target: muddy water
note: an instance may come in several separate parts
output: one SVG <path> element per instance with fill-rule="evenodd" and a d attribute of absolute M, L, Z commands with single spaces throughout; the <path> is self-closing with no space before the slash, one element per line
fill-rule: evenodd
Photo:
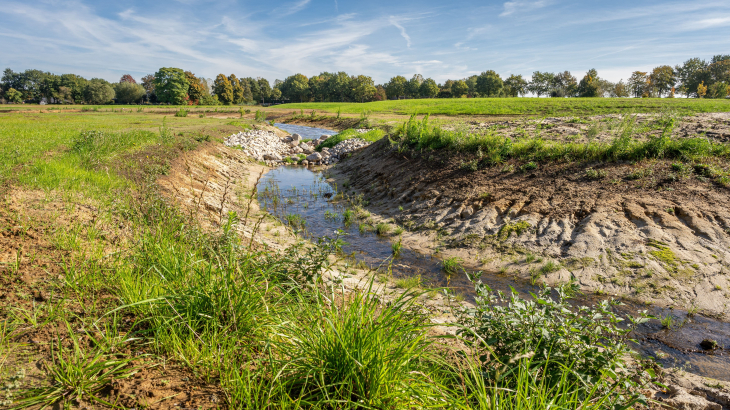
<path fill-rule="evenodd" d="M 269 172 L 260 185 L 260 200 L 267 210 L 286 223 L 286 215 L 299 215 L 307 222 L 302 234 L 315 239 L 324 236 L 334 237 L 337 231 L 342 231 L 346 244 L 343 251 L 366 263 L 373 268 L 392 269 L 392 277 L 401 278 L 419 275 L 425 287 L 449 287 L 467 300 L 473 300 L 474 290 L 464 274 L 444 276 L 440 259 L 403 248 L 400 257 L 392 258 L 392 241 L 388 238 L 379 236 L 374 232 L 360 232 L 357 223 L 344 225 L 342 215 L 347 210 L 345 201 L 332 201 L 331 197 L 335 194 L 335 187 L 328 183 L 320 172 L 294 166 L 283 166 Z M 681 367 L 690 372 L 719 380 L 730 381 L 730 324 L 699 316 L 688 317 L 687 312 L 628 303 L 617 308 L 620 313 L 635 315 L 637 311 L 647 309 L 651 315 L 659 317 L 674 316 L 674 324 L 671 330 L 664 328 L 658 320 L 652 320 L 639 328 L 634 338 L 640 342 L 633 347 L 645 357 L 652 357 L 664 367 Z M 498 274 L 485 274 L 481 279 L 493 289 L 508 292 L 512 286 L 523 295 L 536 290 L 535 286 Z M 699 347 L 699 343 L 706 338 L 712 339 L 725 348 L 708 355 Z M 592 295 L 584 295 L 578 298 L 577 303 L 592 304 L 598 302 L 598 298 Z"/>
<path fill-rule="evenodd" d="M 300 135 L 304 140 L 311 139 L 317 139 L 324 135 L 332 135 L 337 134 L 337 131 L 327 129 L 310 127 L 292 124 L 278 123 L 273 124 L 278 128 L 292 134 L 296 133 Z"/>

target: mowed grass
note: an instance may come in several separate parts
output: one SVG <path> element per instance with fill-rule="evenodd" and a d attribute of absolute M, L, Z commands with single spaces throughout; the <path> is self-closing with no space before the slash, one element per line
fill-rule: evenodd
<path fill-rule="evenodd" d="M 730 100 L 694 99 L 639 99 L 617 98 L 475 98 L 473 99 L 428 99 L 394 100 L 365 103 L 294 103 L 275 106 L 275 108 L 301 110 L 313 109 L 334 113 L 339 112 L 353 114 L 368 112 L 374 114 L 392 114 L 403 115 L 420 114 L 443 115 L 511 115 L 534 116 L 582 116 L 623 113 L 651 113 L 672 110 L 682 114 L 690 114 L 706 112 L 723 112 L 730 111 Z"/>

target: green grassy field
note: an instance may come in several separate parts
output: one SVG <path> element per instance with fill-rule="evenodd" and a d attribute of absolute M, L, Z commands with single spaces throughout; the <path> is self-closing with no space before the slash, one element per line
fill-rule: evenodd
<path fill-rule="evenodd" d="M 392 114 L 403 115 L 420 114 L 443 115 L 514 115 L 537 116 L 583 116 L 622 113 L 647 113 L 673 110 L 683 114 L 689 114 L 705 112 L 730 112 L 730 100 L 666 99 L 573 98 L 569 99 L 552 98 L 477 98 L 475 99 L 424 99 L 387 101 L 364 103 L 299 103 L 279 105 L 275 108 L 301 110 L 320 110 L 334 113 L 338 112 L 356 114 L 367 112 L 374 114 Z"/>

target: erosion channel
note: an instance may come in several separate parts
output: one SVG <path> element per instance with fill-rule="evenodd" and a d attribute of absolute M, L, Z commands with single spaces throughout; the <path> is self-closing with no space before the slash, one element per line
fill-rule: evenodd
<path fill-rule="evenodd" d="M 268 172 L 259 185 L 259 198 L 262 206 L 278 219 L 298 230 L 302 236 L 314 241 L 321 237 L 339 235 L 344 242 L 342 251 L 375 270 L 388 273 L 395 279 L 418 277 L 424 288 L 448 288 L 468 302 L 474 298 L 474 289 L 463 271 L 448 276 L 443 273 L 443 261 L 440 254 L 428 254 L 403 246 L 397 257 L 393 256 L 393 243 L 399 239 L 393 232 L 383 235 L 376 233 L 375 223 L 363 224 L 350 215 L 352 202 L 342 196 L 333 180 L 327 178 L 321 169 L 283 165 Z M 644 305 L 624 300 L 624 305 L 617 307 L 619 313 L 635 315 L 638 311 L 647 310 L 649 314 L 658 318 L 673 317 L 675 325 L 668 329 L 657 319 L 640 326 L 634 338 L 640 343 L 633 347 L 644 356 L 653 358 L 664 367 L 678 367 L 695 374 L 730 382 L 730 351 L 730 324 L 725 322 L 680 310 Z M 508 292 L 513 288 L 525 296 L 538 289 L 537 285 L 510 275 L 498 272 L 486 272 L 481 279 L 493 289 Z M 277 123 L 278 128 L 298 133 L 306 138 L 317 138 L 320 134 L 334 133 L 328 130 Z M 575 304 L 596 304 L 603 296 L 583 293 L 575 297 Z M 704 351 L 698 344 L 705 339 L 715 340 L 723 348 L 713 351 Z"/>

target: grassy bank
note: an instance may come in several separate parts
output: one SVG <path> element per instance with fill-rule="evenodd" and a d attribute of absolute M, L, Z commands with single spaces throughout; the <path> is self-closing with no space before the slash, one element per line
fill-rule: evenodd
<path fill-rule="evenodd" d="M 643 398 L 632 391 L 634 370 L 625 369 L 627 331 L 618 329 L 608 305 L 569 314 L 566 301 L 538 294 L 539 301 L 525 301 L 514 295 L 497 308 L 491 290 L 476 282 L 484 301 L 475 311 L 456 309 L 460 337 L 451 340 L 432 332 L 429 318 L 419 307 L 419 294 L 408 292 L 386 303 L 372 287 L 350 294 L 323 279 L 337 244 L 327 240 L 315 248 L 300 243 L 277 252 L 243 239 L 238 230 L 251 226 L 244 214 L 229 213 L 214 227 L 204 227 L 195 215 L 162 195 L 155 179 L 169 173 L 175 157 L 204 148 L 232 128 L 250 125 L 197 117 L 172 119 L 150 114 L 29 114 L 1 117 L 3 176 L 2 232 L 13 236 L 15 259 L 3 259 L 1 269 L 7 294 L 0 307 L 0 378 L 13 386 L 0 392 L 4 407 L 21 408 L 58 405 L 64 408 L 160 407 L 308 409 L 399 408 L 513 409 L 542 408 L 605 408 Z M 127 390 L 128 383 L 149 378 L 159 381 L 160 395 L 151 390 Z M 180 390 L 164 390 L 177 370 Z M 208 392 L 195 402 L 190 399 L 196 389 Z M 30 205 L 28 194 L 41 198 Z M 32 245 L 46 237 L 42 246 Z"/>
<path fill-rule="evenodd" d="M 313 109 L 335 113 L 339 111 L 343 113 L 356 114 L 367 112 L 374 114 L 410 115 L 415 114 L 448 115 L 452 116 L 465 115 L 488 115 L 551 116 L 555 117 L 570 116 L 583 116 L 624 113 L 653 113 L 672 110 L 682 114 L 690 114 L 708 112 L 730 112 L 730 100 L 670 99 L 587 98 L 478 98 L 474 99 L 431 99 L 393 100 L 360 104 L 356 103 L 303 103 L 278 105 L 276 109 L 309 110 Z"/>

